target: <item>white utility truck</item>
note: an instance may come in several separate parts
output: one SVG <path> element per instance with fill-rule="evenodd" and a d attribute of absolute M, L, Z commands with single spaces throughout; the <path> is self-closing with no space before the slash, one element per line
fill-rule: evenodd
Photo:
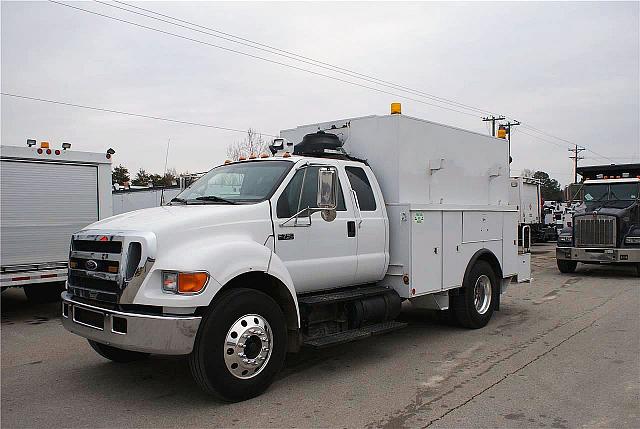
<path fill-rule="evenodd" d="M 213 168 L 166 206 L 128 213 L 98 222 L 72 236 L 70 276 L 63 303 L 63 324 L 68 330 L 84 337 L 99 354 L 116 362 L 144 358 L 150 353 L 187 355 L 195 381 L 206 391 L 230 402 L 250 398 L 265 390 L 283 364 L 287 352 L 296 352 L 302 347 L 321 348 L 391 331 L 406 325 L 396 320 L 403 300 L 410 300 L 414 306 L 449 311 L 461 325 L 470 328 L 484 327 L 500 304 L 500 295 L 511 282 L 530 279 L 530 253 L 519 253 L 516 234 L 517 208 L 508 205 L 508 154 L 507 141 L 394 113 L 328 122 L 283 131 L 271 147 L 274 156 L 259 155 Z"/>
<path fill-rule="evenodd" d="M 519 212 L 518 221 L 518 231 L 519 239 L 529 240 L 529 236 L 535 241 L 544 241 L 545 236 L 544 225 L 544 220 L 542 210 L 542 201 L 540 183 L 538 179 L 527 177 L 510 177 L 509 198 L 510 204 L 518 207 Z"/>
<path fill-rule="evenodd" d="M 111 154 L 71 151 L 68 144 L 63 144 L 63 149 L 50 148 L 48 142 L 44 142 L 37 148 L 35 140 L 28 140 L 28 147 L 0 146 L 0 181 L 1 203 L 0 215 L 1 253 L 0 283 L 3 289 L 16 286 L 23 287 L 28 298 L 37 302 L 59 300 L 66 279 L 69 250 L 69 236 L 89 224 L 112 215 L 111 204 Z"/>

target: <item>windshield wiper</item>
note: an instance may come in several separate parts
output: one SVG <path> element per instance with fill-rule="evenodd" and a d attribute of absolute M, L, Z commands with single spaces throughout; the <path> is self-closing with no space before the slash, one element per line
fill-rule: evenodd
<path fill-rule="evenodd" d="M 230 200 L 229 200 L 213 195 L 208 195 L 210 196 L 205 196 L 197 197 L 196 200 L 201 201 L 207 201 L 220 202 L 234 205 L 238 203 Z"/>

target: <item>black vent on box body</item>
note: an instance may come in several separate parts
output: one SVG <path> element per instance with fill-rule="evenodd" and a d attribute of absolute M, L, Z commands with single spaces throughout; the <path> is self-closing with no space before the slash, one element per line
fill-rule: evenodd
<path fill-rule="evenodd" d="M 322 131 L 319 131 L 315 133 L 305 135 L 302 141 L 294 146 L 294 155 L 321 155 L 327 153 L 326 151 L 343 153 L 342 148 L 343 144 L 337 135 L 326 133 Z"/>

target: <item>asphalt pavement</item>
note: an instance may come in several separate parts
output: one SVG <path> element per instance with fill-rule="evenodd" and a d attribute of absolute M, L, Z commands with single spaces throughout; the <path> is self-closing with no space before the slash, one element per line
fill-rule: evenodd
<path fill-rule="evenodd" d="M 84 340 L 63 330 L 59 318 L 59 304 L 34 305 L 27 302 L 21 290 L 8 290 L 2 294 L 1 357 L 1 427 L 6 428 L 107 427 L 359 427 L 374 428 L 431 427 L 640 428 L 640 281 L 631 267 L 581 266 L 575 274 L 563 275 L 556 270 L 552 244 L 534 246 L 532 283 L 511 285 L 489 325 L 481 330 L 466 330 L 449 325 L 439 314 L 407 308 L 401 317 L 410 324 L 403 330 L 318 352 L 308 351 L 289 356 L 284 370 L 266 393 L 255 399 L 236 404 L 223 404 L 201 393 L 191 378 L 185 358 L 155 356 L 146 361 L 127 364 L 113 364 L 97 355 Z"/>

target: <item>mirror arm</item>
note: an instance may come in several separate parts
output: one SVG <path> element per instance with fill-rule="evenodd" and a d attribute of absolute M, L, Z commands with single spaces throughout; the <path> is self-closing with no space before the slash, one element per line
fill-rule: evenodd
<path fill-rule="evenodd" d="M 283 227 L 292 220 L 295 219 L 297 220 L 300 214 L 306 210 L 310 211 L 309 212 L 309 216 L 308 214 L 309 220 L 309 225 L 298 225 L 297 223 L 293 226 L 306 226 L 304 227 L 310 226 L 312 221 L 311 216 L 311 208 L 305 208 L 300 210 L 296 213 L 287 219 L 283 222 L 279 224 L 282 228 Z"/>

